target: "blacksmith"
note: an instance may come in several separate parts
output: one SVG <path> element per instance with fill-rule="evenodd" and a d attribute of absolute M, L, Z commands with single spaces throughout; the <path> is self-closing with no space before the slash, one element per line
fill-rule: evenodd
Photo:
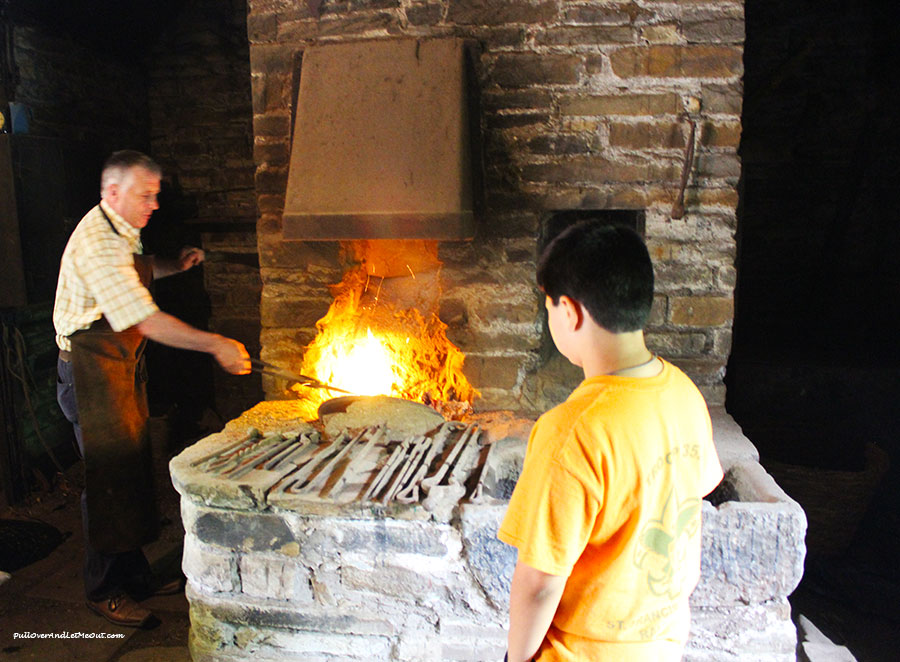
<path fill-rule="evenodd" d="M 136 598 L 174 592 L 182 588 L 176 583 L 154 582 L 141 547 L 156 538 L 159 521 L 153 490 L 143 349 L 148 338 L 170 346 L 209 353 L 229 374 L 249 373 L 248 353 L 241 342 L 193 327 L 159 310 L 148 289 L 151 280 L 187 270 L 203 260 L 203 252 L 197 248 L 185 249 L 175 261 L 143 255 L 140 234 L 158 205 L 162 169 L 140 151 L 124 150 L 111 154 L 101 174 L 101 202 L 85 215 L 74 230 L 62 256 L 53 317 L 60 354 L 57 401 L 72 424 L 85 466 L 85 490 L 81 497 L 85 537 L 85 588 L 88 608 L 116 624 L 137 627 L 148 624 L 153 614 L 137 602 Z"/>

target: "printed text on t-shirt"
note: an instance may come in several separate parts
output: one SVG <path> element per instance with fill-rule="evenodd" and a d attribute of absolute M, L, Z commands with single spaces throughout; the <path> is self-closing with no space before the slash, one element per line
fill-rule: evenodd
<path fill-rule="evenodd" d="M 653 464 L 649 473 L 648 482 L 652 484 L 666 465 L 670 465 L 679 457 L 694 460 L 699 460 L 699 444 L 695 443 L 686 443 L 679 446 L 675 446 L 669 451 L 659 456 Z"/>

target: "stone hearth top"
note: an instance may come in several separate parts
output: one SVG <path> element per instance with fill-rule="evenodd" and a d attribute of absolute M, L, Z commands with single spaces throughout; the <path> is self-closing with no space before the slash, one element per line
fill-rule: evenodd
<path fill-rule="evenodd" d="M 507 501 L 519 472 L 532 420 L 519 418 L 507 412 L 492 412 L 479 415 L 464 423 L 448 420 L 425 435 L 403 437 L 383 426 L 347 431 L 332 437 L 320 421 L 308 422 L 301 417 L 299 401 L 269 401 L 260 403 L 228 423 L 222 431 L 204 438 L 172 460 L 170 467 L 174 485 L 181 494 L 218 507 L 263 510 L 271 506 L 320 515 L 385 516 L 446 521 L 461 499 L 473 504 Z"/>
<path fill-rule="evenodd" d="M 495 537 L 519 472 L 532 422 L 501 411 L 482 415 L 475 445 L 460 447 L 461 431 L 454 429 L 444 451 L 461 448 L 456 460 L 447 460 L 451 477 L 459 466 L 466 470 L 457 480 L 435 481 L 421 501 L 382 503 L 381 493 L 362 500 L 384 463 L 403 443 L 392 439 L 370 457 L 369 474 L 345 493 L 338 485 L 357 457 L 366 455 L 367 442 L 339 457 L 347 441 L 327 452 L 336 440 L 323 437 L 313 444 L 320 452 L 309 456 L 302 438 L 322 434 L 317 426 L 295 418 L 297 402 L 264 402 L 171 460 L 172 479 L 181 496 L 185 539 L 184 567 L 196 627 L 192 632 L 192 657 L 199 662 L 234 662 L 247 659 L 283 660 L 286 649 L 310 660 L 323 650 L 330 659 L 413 661 L 425 659 L 424 650 L 438 650 L 444 660 L 499 659 L 505 646 L 507 603 L 516 550 Z M 795 658 L 796 638 L 787 598 L 802 577 L 806 523 L 802 508 L 785 494 L 757 461 L 755 449 L 721 407 L 711 410 L 716 443 L 727 476 L 720 487 L 703 502 L 702 561 L 701 580 L 691 597 L 692 629 L 685 662 L 789 662 Z M 305 471 L 310 457 L 319 457 L 330 471 Z M 291 481 L 302 483 L 295 492 L 281 487 Z M 476 449 L 471 463 L 459 460 Z M 428 505 L 435 491 L 444 495 Z"/>
<path fill-rule="evenodd" d="M 174 485 L 181 494 L 212 506 L 239 509 L 264 510 L 272 506 L 317 515 L 448 520 L 459 502 L 497 504 L 507 502 L 520 471 L 529 432 L 534 421 L 505 411 L 485 412 L 464 423 L 447 422 L 426 436 L 401 438 L 383 427 L 329 437 L 319 421 L 309 422 L 300 417 L 299 401 L 263 401 L 228 423 L 221 432 L 208 436 L 175 457 L 169 464 Z M 716 445 L 725 471 L 738 464 L 758 460 L 757 452 L 728 414 L 719 406 L 711 409 Z"/>

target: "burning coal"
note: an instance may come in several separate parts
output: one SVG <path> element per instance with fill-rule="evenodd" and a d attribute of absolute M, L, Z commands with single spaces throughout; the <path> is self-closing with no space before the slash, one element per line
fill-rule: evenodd
<path fill-rule="evenodd" d="M 432 312 L 424 315 L 417 309 L 403 309 L 379 296 L 380 279 L 371 278 L 361 266 L 347 272 L 341 283 L 334 288 L 335 299 L 326 315 L 316 323 L 318 334 L 305 352 L 300 372 L 331 385 L 359 395 L 387 395 L 430 404 L 451 419 L 471 411 L 470 403 L 478 394 L 463 374 L 464 355 L 446 336 L 446 325 Z M 313 419 L 320 403 L 339 394 L 299 385 L 292 387 L 308 404 L 308 418 Z"/>

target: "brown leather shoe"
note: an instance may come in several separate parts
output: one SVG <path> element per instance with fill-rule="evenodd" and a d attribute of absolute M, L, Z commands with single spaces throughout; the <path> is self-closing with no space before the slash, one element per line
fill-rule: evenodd
<path fill-rule="evenodd" d="M 153 615 L 151 611 L 141 606 L 124 594 L 95 601 L 87 600 L 86 604 L 89 609 L 114 624 L 129 627 L 139 628 L 148 623 Z"/>
<path fill-rule="evenodd" d="M 163 583 L 156 584 L 152 586 L 149 592 L 149 596 L 164 596 L 175 595 L 184 592 L 184 579 L 180 576 L 179 578 Z"/>
<path fill-rule="evenodd" d="M 182 575 L 167 581 L 159 577 L 152 578 L 149 582 L 136 582 L 132 584 L 126 584 L 124 588 L 125 592 L 137 602 L 141 602 L 149 598 L 157 596 L 163 596 L 176 595 L 184 591 L 185 579 Z"/>

